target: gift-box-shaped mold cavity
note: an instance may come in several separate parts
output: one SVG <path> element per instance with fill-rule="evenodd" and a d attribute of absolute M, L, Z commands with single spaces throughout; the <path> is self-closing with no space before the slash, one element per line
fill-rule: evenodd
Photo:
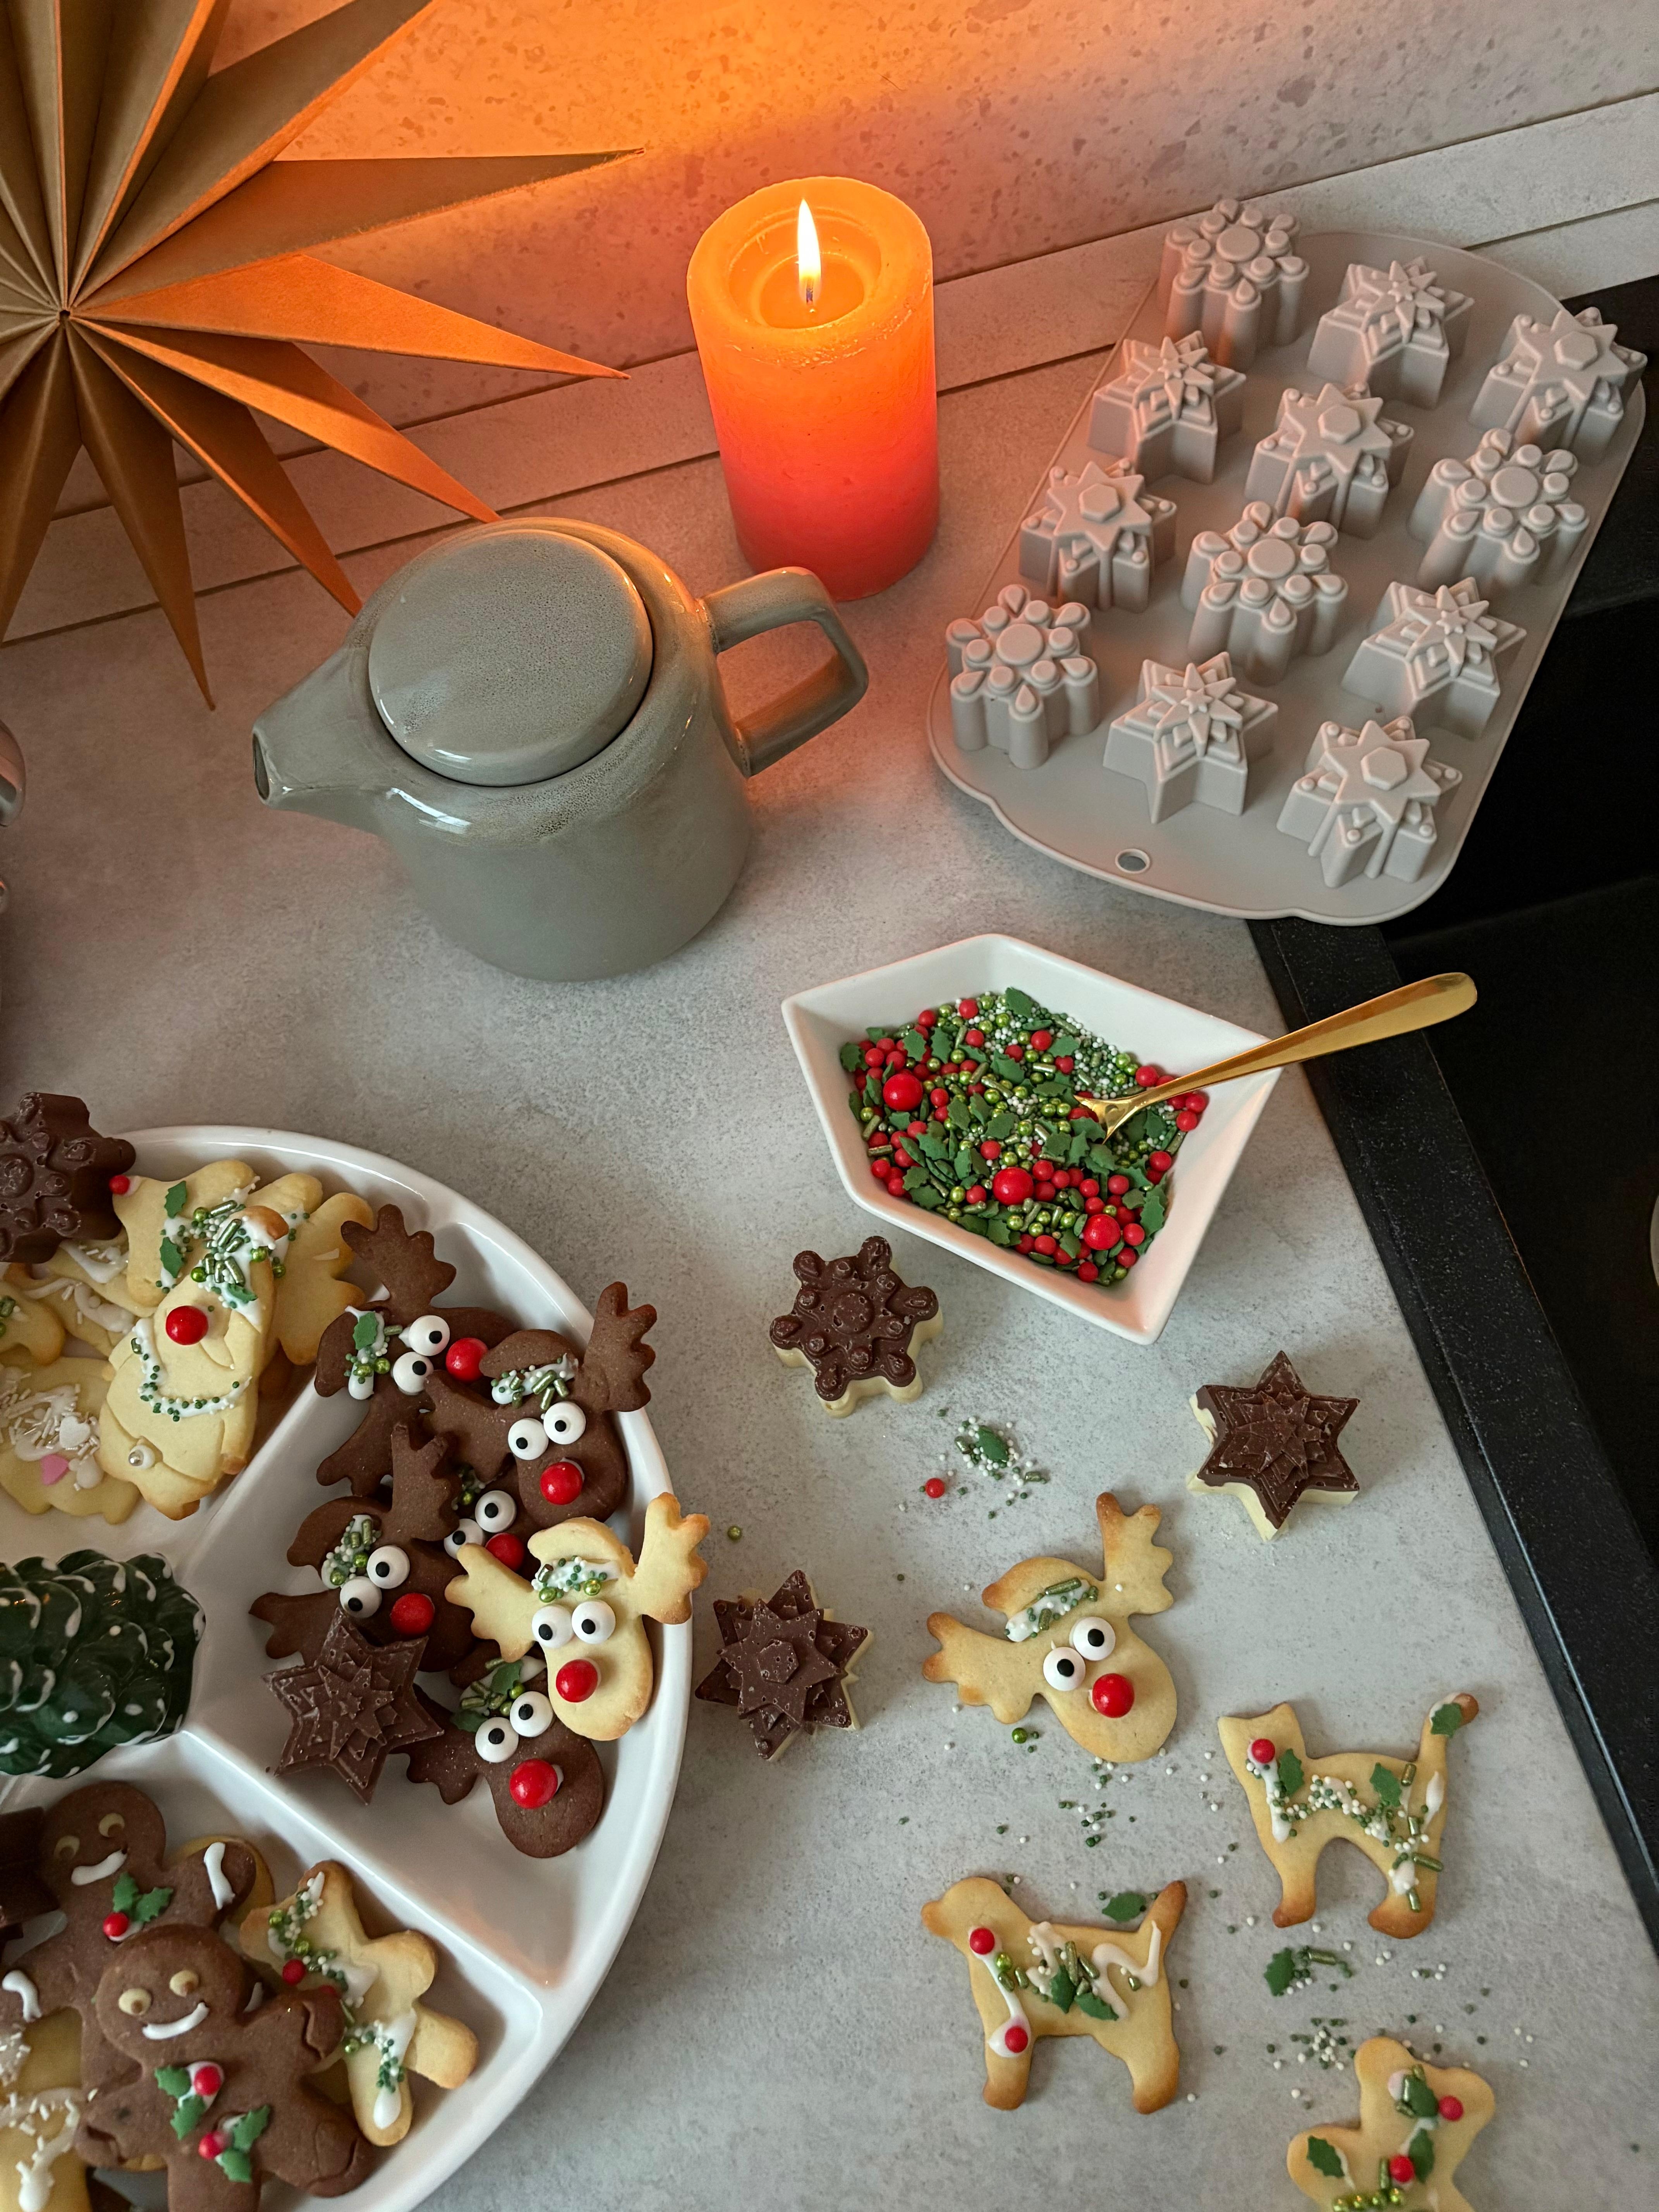
<path fill-rule="evenodd" d="M 1048 600 L 1074 599 L 1097 608 L 1144 611 L 1150 597 L 1153 568 L 1174 553 L 1176 508 L 1172 501 L 1143 492 L 1144 478 L 1116 460 L 1105 466 L 1091 459 L 1075 474 L 1056 466 L 1020 532 L 1020 574 Z"/>
<path fill-rule="evenodd" d="M 1212 361 L 1197 333 L 1178 339 L 1164 338 L 1157 346 L 1127 338 L 1121 346 L 1114 374 L 1094 392 L 1089 445 L 1149 478 L 1173 473 L 1205 484 L 1213 480 L 1220 442 L 1242 427 L 1246 378 L 1241 372 Z"/>
<path fill-rule="evenodd" d="M 1438 403 L 1449 366 L 1462 351 L 1473 299 L 1443 284 L 1422 259 L 1414 259 L 1381 269 L 1355 263 L 1346 270 L 1340 301 L 1320 319 L 1307 359 L 1310 373 L 1343 386 L 1364 386 L 1374 395 L 1430 409 Z"/>
<path fill-rule="evenodd" d="M 1589 462 L 1601 459 L 1625 418 L 1626 387 L 1637 382 L 1646 365 L 1646 356 L 1616 343 L 1617 325 L 1605 324 L 1593 305 L 1577 313 L 1562 307 L 1548 325 L 1523 314 L 1513 319 L 1501 357 L 1487 373 L 1469 417 L 1477 427 L 1506 429 L 1520 442 L 1565 447 Z"/>
<path fill-rule="evenodd" d="M 1459 770 L 1428 757 L 1428 741 L 1418 738 L 1410 718 L 1401 716 L 1383 726 L 1371 720 L 1357 731 L 1330 721 L 1322 726 L 1309 752 L 1305 771 L 1291 788 L 1279 817 L 1279 830 L 1304 843 L 1310 858 L 1319 860 L 1326 884 L 1339 886 L 1359 876 L 1389 876 L 1407 883 L 1418 881 L 1432 854 L 1437 837 L 1435 811 L 1441 798 L 1462 782 Z"/>
<path fill-rule="evenodd" d="M 1413 433 L 1407 426 L 1382 416 L 1382 400 L 1358 386 L 1327 383 L 1315 394 L 1292 387 L 1282 392 L 1276 426 L 1255 448 L 1246 482 L 1246 496 L 1299 522 L 1326 521 L 1351 536 L 1370 538 L 1381 523 L 1390 488 L 1400 480 Z"/>
<path fill-rule="evenodd" d="M 1472 580 L 1430 592 L 1398 581 L 1390 585 L 1373 620 L 1371 632 L 1360 644 L 1342 678 L 1343 690 L 1375 702 L 1384 714 L 1408 714 L 1466 736 L 1479 736 L 1497 704 L 1501 684 L 1498 663 L 1523 641 L 1525 630 L 1493 615 Z"/>

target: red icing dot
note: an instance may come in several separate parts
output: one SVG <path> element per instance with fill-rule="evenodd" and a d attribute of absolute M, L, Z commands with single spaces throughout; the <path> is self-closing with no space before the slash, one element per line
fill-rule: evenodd
<path fill-rule="evenodd" d="M 520 1567 L 526 1554 L 526 1548 L 523 1540 L 510 1532 L 502 1532 L 488 1539 L 485 1548 L 504 1565 L 514 1571 Z"/>
<path fill-rule="evenodd" d="M 544 1498 L 551 1504 L 562 1506 L 574 1502 L 582 1489 L 585 1479 L 582 1469 L 572 1461 L 557 1461 L 544 1470 L 539 1479 L 539 1486 Z M 878 1176 L 884 1171 L 878 1166 Z"/>
<path fill-rule="evenodd" d="M 284 1962 L 280 1972 L 283 1982 L 291 1985 L 299 1983 L 304 1977 L 306 1968 L 299 1959 L 290 1959 Z"/>
<path fill-rule="evenodd" d="M 195 2067 L 191 2073 L 191 2087 L 194 2093 L 206 2099 L 216 2098 L 222 2087 L 223 2077 L 221 2068 L 210 2063 L 204 2063 Z"/>
<path fill-rule="evenodd" d="M 568 1703 L 581 1703 L 591 1696 L 598 1686 L 598 1670 L 592 1662 L 584 1659 L 568 1661 L 559 1669 L 554 1680 L 554 1690 L 560 1699 Z"/>
<path fill-rule="evenodd" d="M 1096 1709 L 1106 1717 L 1117 1718 L 1126 1716 L 1133 1705 L 1135 1694 L 1133 1686 L 1124 1675 L 1114 1673 L 1100 1676 L 1092 1686 L 1091 1698 Z"/>
<path fill-rule="evenodd" d="M 1449 2123 L 1455 2123 L 1463 2118 L 1464 2107 L 1461 2100 L 1451 2094 L 1439 2098 L 1437 2109 L 1441 2119 Z"/>
<path fill-rule="evenodd" d="M 921 1083 L 915 1075 L 906 1072 L 898 1072 L 888 1077 L 882 1087 L 883 1101 L 890 1109 L 896 1111 L 914 1110 L 921 1102 L 924 1095 Z"/>
<path fill-rule="evenodd" d="M 117 1174 L 110 1176 L 108 1187 L 112 1194 L 118 1195 L 126 1194 L 131 1189 L 131 1180 L 125 1174 Z"/>
<path fill-rule="evenodd" d="M 937 1499 L 945 1495 L 947 1486 L 943 1478 L 936 1476 L 927 1479 L 923 1486 L 924 1494 L 931 1498 Z"/>
<path fill-rule="evenodd" d="M 431 1627 L 435 1616 L 435 1607 L 432 1598 L 422 1593 L 405 1592 L 395 1599 L 389 1611 L 389 1620 L 394 1633 L 401 1637 L 424 1635 Z"/>
<path fill-rule="evenodd" d="M 1415 2168 L 1411 2157 L 1403 2152 L 1389 2157 L 1388 2168 L 1390 2179 L 1397 2185 L 1405 2185 L 1413 2182 L 1416 2177 Z"/>
<path fill-rule="evenodd" d="M 1017 1167 L 1000 1169 L 994 1178 L 992 1188 L 999 1203 L 1010 1206 L 1022 1203 L 1030 1198 L 1035 1187 L 1032 1177 L 1027 1170 Z"/>
<path fill-rule="evenodd" d="M 228 2137 L 222 2130 L 212 2130 L 204 2134 L 198 2141 L 198 2154 L 205 2160 L 215 2160 L 228 2148 Z"/>
<path fill-rule="evenodd" d="M 550 1762 L 539 1759 L 526 1760 L 514 1769 L 509 1782 L 510 1793 L 516 1804 L 529 1809 L 538 1809 L 550 1802 L 560 1787 L 561 1778 L 558 1769 Z"/>
<path fill-rule="evenodd" d="M 1024 2052 L 1028 2046 L 1030 2038 L 1027 2030 L 1018 2023 L 1011 2023 L 1004 2031 L 1003 2040 L 1006 2050 L 1011 2053 L 1017 2055 Z"/>
<path fill-rule="evenodd" d="M 1249 1757 L 1256 1765 L 1266 1766 L 1273 1763 L 1276 1757 L 1276 1747 L 1273 1741 L 1264 1737 L 1253 1740 L 1249 1746 Z"/>
<path fill-rule="evenodd" d="M 445 1353 L 445 1365 L 448 1373 L 458 1381 L 471 1382 L 477 1379 L 487 1347 L 483 1340 L 467 1336 L 452 1342 Z"/>
<path fill-rule="evenodd" d="M 128 1933 L 131 1924 L 129 1916 L 125 1912 L 115 1911 L 108 1914 L 102 1922 L 102 1933 L 111 1942 L 119 1941 Z"/>
<path fill-rule="evenodd" d="M 983 1926 L 979 1926 L 971 1930 L 969 1937 L 969 1948 L 976 1954 L 983 1956 L 992 1953 L 996 1948 L 996 1937 L 994 1930 Z"/>
<path fill-rule="evenodd" d="M 164 1325 L 166 1334 L 174 1343 L 183 1346 L 197 1344 L 207 1334 L 210 1324 L 208 1314 L 198 1306 L 182 1305 L 173 1309 L 167 1316 Z"/>

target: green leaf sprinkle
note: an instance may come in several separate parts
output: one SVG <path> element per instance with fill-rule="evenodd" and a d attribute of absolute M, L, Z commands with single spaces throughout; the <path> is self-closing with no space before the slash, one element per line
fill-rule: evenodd
<path fill-rule="evenodd" d="M 994 1428 L 981 1424 L 977 1429 L 975 1442 L 980 1454 L 993 1464 L 1000 1467 L 1007 1466 L 1010 1455 L 1009 1445 L 1006 1438 Z"/>
<path fill-rule="evenodd" d="M 1114 2008 L 1101 1997 L 1091 1991 L 1079 1992 L 1076 1997 L 1076 2008 L 1090 2017 L 1105 2021 L 1115 2021 L 1119 2016 Z"/>
<path fill-rule="evenodd" d="M 184 1256 L 172 1240 L 163 1237 L 160 1243 L 160 1257 L 164 1268 L 176 1278 L 184 1270 Z"/>
<path fill-rule="evenodd" d="M 928 1042 L 925 1035 L 917 1030 L 911 1029 L 903 1031 L 899 1039 L 910 1060 L 916 1061 L 925 1060 L 929 1055 Z"/>
<path fill-rule="evenodd" d="M 1449 1702 L 1435 1708 L 1431 1719 L 1431 1731 L 1436 1735 L 1449 1737 L 1455 1734 L 1464 1723 L 1462 1707 L 1454 1702 Z"/>
<path fill-rule="evenodd" d="M 165 1214 L 171 1218 L 182 1215 L 188 1200 L 187 1183 L 181 1180 L 170 1187 L 164 1199 Z"/>
<path fill-rule="evenodd" d="M 1301 1760 L 1292 1749 L 1287 1747 L 1279 1753 L 1276 1764 L 1276 1772 L 1281 1789 L 1287 1796 L 1292 1796 L 1301 1789 L 1304 1778 L 1304 1772 Z"/>
<path fill-rule="evenodd" d="M 1264 1972 L 1264 1976 L 1272 1994 L 1276 1997 L 1284 1996 L 1298 1977 L 1297 1964 L 1295 1951 L 1287 1948 L 1273 1954 Z"/>
<path fill-rule="evenodd" d="M 112 1892 L 112 1902 L 114 1909 L 131 1914 L 139 1894 L 138 1887 L 135 1878 L 130 1872 L 124 1871 L 117 1878 Z"/>
<path fill-rule="evenodd" d="M 1159 1186 L 1150 1192 L 1141 1208 L 1140 1221 L 1149 1236 L 1162 1229 L 1164 1224 L 1167 1206 L 1163 1187 Z"/>
<path fill-rule="evenodd" d="M 1056 1971 L 1050 1983 L 1048 1993 L 1048 2001 L 1063 2014 L 1070 2010 L 1077 1996 L 1077 1985 L 1070 1973 L 1063 1967 Z"/>
<path fill-rule="evenodd" d="M 248 2185 L 253 2179 L 252 2161 L 245 2151 L 230 2147 L 220 2154 L 216 2161 L 227 2178 L 234 2182 Z"/>
<path fill-rule="evenodd" d="M 1103 1909 L 1107 1917 L 1117 1922 L 1127 1922 L 1146 1911 L 1148 1900 L 1143 1894 L 1132 1891 L 1124 1891 L 1115 1894 L 1105 1903 Z"/>
<path fill-rule="evenodd" d="M 174 1893 L 171 1887 L 157 1887 L 140 1894 L 131 1909 L 131 1918 L 141 1926 L 155 1918 L 166 1910 Z"/>
<path fill-rule="evenodd" d="M 380 1325 L 378 1316 L 372 1313 L 365 1312 L 357 1316 L 353 1328 L 353 1346 L 359 1351 L 373 1350 L 378 1337 Z"/>
<path fill-rule="evenodd" d="M 864 1065 L 863 1052 L 854 1041 L 849 1040 L 843 1042 L 839 1049 L 840 1062 L 844 1071 L 850 1074 Z"/>
<path fill-rule="evenodd" d="M 1434 2152 L 1431 2136 L 1426 2130 L 1419 2130 L 1413 2136 L 1407 2149 L 1413 2164 L 1419 2181 L 1425 2181 L 1432 2172 L 1434 2163 Z"/>
<path fill-rule="evenodd" d="M 264 2134 L 270 2124 L 272 2108 L 267 2105 L 254 2109 L 241 2116 L 234 2124 L 230 2131 L 232 2144 L 236 2150 L 246 2151 Z"/>
<path fill-rule="evenodd" d="M 1340 2154 L 1325 2140 L 1316 2136 L 1310 2136 L 1307 2140 L 1306 2151 L 1309 2162 L 1317 2172 L 1328 2178 L 1341 2179 L 1346 2177 L 1346 2166 Z"/>
<path fill-rule="evenodd" d="M 1386 1766 L 1380 1763 L 1374 1766 L 1370 1778 L 1371 1787 L 1380 1804 L 1391 1810 L 1399 1808 L 1401 1799 L 1401 1785 L 1400 1778 Z"/>
<path fill-rule="evenodd" d="M 1420 2118 L 1430 2118 L 1437 2116 L 1438 2104 L 1434 2093 L 1421 2072 L 1407 2074 L 1403 2087 L 1401 2101 L 1411 2116 Z"/>
<path fill-rule="evenodd" d="M 191 2078 L 189 2069 L 179 2066 L 169 2066 L 158 2069 L 155 2075 L 156 2082 L 165 2094 L 176 2098 L 189 2093 Z"/>
<path fill-rule="evenodd" d="M 1003 997 L 1008 1010 L 1020 1018 L 1029 1020 L 1036 1012 L 1036 1002 L 1027 994 L 1017 988 L 1010 986 L 1004 989 Z"/>

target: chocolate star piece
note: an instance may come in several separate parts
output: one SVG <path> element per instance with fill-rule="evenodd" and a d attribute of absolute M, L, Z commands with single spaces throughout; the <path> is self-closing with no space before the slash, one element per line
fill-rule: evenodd
<path fill-rule="evenodd" d="M 314 1663 L 271 1673 L 264 1678 L 291 1714 L 289 1735 L 275 1771 L 278 1776 L 319 1767 L 336 1771 L 366 1803 L 371 1798 L 387 1753 L 431 1740 L 441 1734 L 441 1726 L 424 1709 L 413 1683 L 423 1655 L 424 1638 L 380 1647 L 369 1644 L 343 1612 L 337 1614 Z"/>
<path fill-rule="evenodd" d="M 848 1414 L 861 1396 L 882 1391 L 906 1403 L 920 1395 L 921 1388 L 911 1347 L 937 1335 L 941 1325 L 937 1297 L 929 1288 L 906 1286 L 891 1267 L 891 1247 L 882 1237 L 870 1237 L 855 1255 L 825 1261 L 811 1250 L 797 1254 L 793 1268 L 801 1285 L 790 1314 L 774 1320 L 769 1334 L 775 1349 L 785 1364 L 811 1366 L 817 1396 L 831 1414 Z"/>
<path fill-rule="evenodd" d="M 91 1127 L 85 1103 L 71 1095 L 31 1093 L 21 1098 L 14 1118 L 0 1121 L 0 1264 L 46 1262 L 65 1238 L 110 1239 L 121 1229 L 110 1202 L 110 1177 L 131 1169 L 137 1155 L 125 1139 L 105 1138 Z"/>
<path fill-rule="evenodd" d="M 796 1570 L 769 1600 L 715 1601 L 714 1610 L 724 1643 L 721 1656 L 696 1691 L 698 1698 L 734 1706 L 748 1722 L 762 1758 L 777 1757 L 799 1732 L 823 1726 L 849 1727 L 857 1725 L 847 1693 L 852 1663 L 870 1637 L 866 1629 L 832 1620 L 817 1604 L 805 1573 Z"/>
<path fill-rule="evenodd" d="M 1305 1496 L 1322 1502 L 1341 1504 L 1358 1493 L 1358 1484 L 1338 1448 L 1338 1438 L 1359 1401 L 1356 1399 L 1316 1396 L 1305 1389 L 1285 1353 L 1279 1352 L 1254 1386 L 1204 1385 L 1191 1401 L 1194 1413 L 1212 1443 L 1209 1455 L 1188 1482 L 1194 1492 L 1229 1493 L 1241 1499 L 1263 1537 L 1271 1540 L 1281 1531 L 1293 1507 Z"/>

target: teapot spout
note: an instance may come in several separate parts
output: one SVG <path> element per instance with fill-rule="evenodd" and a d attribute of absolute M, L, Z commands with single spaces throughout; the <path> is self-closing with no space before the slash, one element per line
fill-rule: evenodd
<path fill-rule="evenodd" d="M 374 830 L 375 802 L 386 793 L 389 779 L 391 742 L 368 696 L 365 647 L 350 641 L 258 718 L 252 734 L 253 777 L 260 799 L 273 808 L 306 812 L 359 829 Z"/>

